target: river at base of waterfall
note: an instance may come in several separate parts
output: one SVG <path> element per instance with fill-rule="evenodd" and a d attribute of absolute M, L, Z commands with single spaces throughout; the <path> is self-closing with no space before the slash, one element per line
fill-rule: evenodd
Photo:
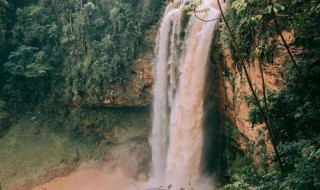
<path fill-rule="evenodd" d="M 137 175 L 137 179 L 134 180 L 124 175 L 121 169 L 113 167 L 107 164 L 102 167 L 96 167 L 89 164 L 88 165 L 84 165 L 69 175 L 64 177 L 60 177 L 53 180 L 52 181 L 34 188 L 31 190 L 137 190 L 156 189 L 162 186 L 164 187 L 160 189 L 166 189 L 169 185 L 173 187 L 171 189 L 177 190 L 183 188 L 187 190 L 191 189 L 204 190 L 212 189 L 213 185 L 213 182 L 208 180 L 199 182 L 199 181 L 195 184 L 193 183 L 198 176 L 191 176 L 189 183 L 182 187 L 170 184 L 165 184 L 159 185 L 159 183 L 150 179 L 150 181 L 145 173 L 141 173 Z"/>
<path fill-rule="evenodd" d="M 79 169 L 68 176 L 55 179 L 49 183 L 38 186 L 32 190 L 127 190 L 134 182 L 133 180 L 125 176 L 119 168 L 112 168 L 108 166 L 104 166 L 103 168 L 89 168 Z"/>

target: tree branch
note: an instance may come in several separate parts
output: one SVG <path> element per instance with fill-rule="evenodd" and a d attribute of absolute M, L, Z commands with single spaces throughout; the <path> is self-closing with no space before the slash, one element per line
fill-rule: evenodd
<path fill-rule="evenodd" d="M 204 22 L 210 22 L 221 19 L 222 18 L 216 18 L 208 20 L 205 20 L 199 17 L 198 17 L 195 7 L 193 11 L 196 18 Z"/>

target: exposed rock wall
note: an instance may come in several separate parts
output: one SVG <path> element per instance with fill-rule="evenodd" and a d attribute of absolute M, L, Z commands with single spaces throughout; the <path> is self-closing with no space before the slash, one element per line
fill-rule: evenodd
<path fill-rule="evenodd" d="M 262 148 L 261 143 L 258 142 L 264 142 L 268 155 L 273 152 L 273 149 L 270 140 L 267 140 L 268 133 L 264 128 L 265 124 L 253 125 L 249 119 L 249 112 L 252 107 L 247 104 L 247 98 L 252 95 L 250 88 L 244 73 L 241 72 L 232 58 L 230 50 L 222 43 L 223 59 L 223 65 L 226 69 L 226 71 L 220 71 L 225 73 L 224 84 L 226 97 L 221 96 L 225 103 L 224 104 L 227 108 L 227 116 L 234 126 L 240 133 L 236 140 L 240 149 L 245 152 L 250 154 L 257 163 L 259 160 L 257 153 L 255 155 L 249 152 L 251 147 L 251 151 L 256 152 Z M 286 51 L 284 47 L 282 47 L 275 50 L 274 55 L 274 62 L 265 64 L 263 68 L 266 90 L 278 91 L 285 87 L 285 83 L 283 79 L 284 73 L 284 67 L 288 62 L 289 59 Z M 259 66 L 259 61 L 256 59 L 252 59 L 247 65 L 248 70 L 254 89 L 259 97 L 263 97 L 263 92 L 262 79 Z M 294 35 L 290 32 L 283 32 L 283 33 L 289 45 L 294 41 Z"/>

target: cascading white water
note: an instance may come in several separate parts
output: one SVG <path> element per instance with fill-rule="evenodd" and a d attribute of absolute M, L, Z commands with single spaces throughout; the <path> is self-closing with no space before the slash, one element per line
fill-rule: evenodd
<path fill-rule="evenodd" d="M 204 22 L 191 16 L 186 26 L 182 25 L 184 15 L 182 8 L 184 2 L 177 0 L 168 5 L 159 31 L 156 48 L 154 96 L 153 113 L 153 126 L 151 138 L 152 158 L 152 181 L 160 185 L 171 184 L 180 185 L 184 185 L 189 182 L 190 176 L 195 175 L 199 176 L 200 168 L 201 153 L 203 142 L 203 131 L 202 127 L 204 111 L 203 109 L 204 97 L 204 90 L 206 75 L 206 71 L 209 54 L 214 29 L 216 22 Z M 210 0 L 204 0 L 201 8 L 211 8 L 207 12 L 197 15 L 205 19 L 210 19 L 218 17 L 218 12 L 214 7 L 214 1 Z"/>

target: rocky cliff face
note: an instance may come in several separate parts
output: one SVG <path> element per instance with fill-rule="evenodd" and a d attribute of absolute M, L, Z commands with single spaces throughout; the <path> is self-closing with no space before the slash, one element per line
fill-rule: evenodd
<path fill-rule="evenodd" d="M 267 132 L 264 128 L 265 124 L 255 125 L 249 121 L 249 112 L 252 107 L 248 105 L 247 100 L 252 94 L 244 74 L 237 68 L 236 64 L 232 58 L 230 51 L 224 44 L 222 44 L 223 58 L 223 67 L 226 68 L 224 72 L 225 80 L 224 79 L 225 95 L 227 97 L 220 97 L 224 100 L 227 111 L 227 116 L 233 125 L 240 133 L 236 140 L 240 149 L 251 156 L 253 156 L 254 161 L 259 161 L 258 154 L 253 155 L 252 153 L 262 149 L 262 144 L 265 144 L 267 154 L 270 155 L 273 151 L 271 143 L 267 138 Z M 285 84 L 283 78 L 284 70 L 284 66 L 288 61 L 288 56 L 284 47 L 275 50 L 274 55 L 274 63 L 269 63 L 264 65 L 263 68 L 266 89 L 272 91 L 278 91 L 285 87 Z M 248 70 L 255 90 L 259 97 L 263 97 L 263 92 L 262 79 L 259 66 L 259 63 L 257 59 L 252 59 L 247 65 Z M 295 40 L 292 32 L 287 32 L 283 32 L 283 33 L 289 45 Z"/>

